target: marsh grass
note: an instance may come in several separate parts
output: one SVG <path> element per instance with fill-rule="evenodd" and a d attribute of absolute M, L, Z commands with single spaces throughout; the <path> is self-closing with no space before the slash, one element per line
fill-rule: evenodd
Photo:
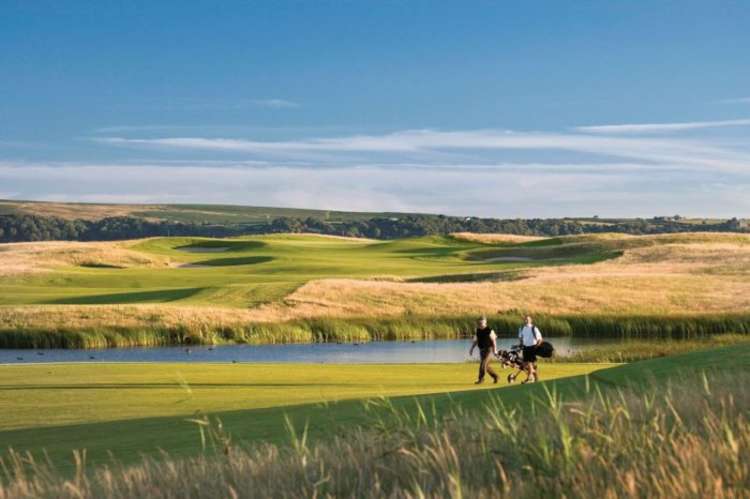
<path fill-rule="evenodd" d="M 28 322 L 26 315 L 18 316 L 0 309 L 0 348 L 93 348 L 238 343 L 263 344 L 338 342 L 361 342 L 387 340 L 452 339 L 470 337 L 474 332 L 477 315 L 439 316 L 417 316 L 374 318 L 365 317 L 351 318 L 324 317 L 276 322 L 256 322 L 232 310 L 209 310 L 160 307 L 133 307 L 105 307 L 95 310 L 89 317 L 82 306 L 76 321 L 66 309 L 70 321 L 58 323 L 52 307 L 47 307 L 39 314 L 49 314 L 49 325 L 43 326 L 39 315 Z M 750 333 L 750 315 L 704 315 L 677 316 L 621 316 L 617 315 L 559 316 L 536 315 L 536 323 L 547 337 L 564 336 L 633 339 L 695 339 L 730 333 L 743 335 Z M 490 317 L 490 324 L 501 337 L 514 337 L 522 320 L 521 310 Z"/>
<path fill-rule="evenodd" d="M 17 452 L 2 462 L 1 498 L 95 498 L 320 497 L 601 497 L 605 498 L 626 497 L 734 498 L 750 496 L 750 417 L 750 372 L 711 371 L 671 381 L 642 386 L 601 389 L 591 383 L 583 400 L 564 400 L 557 392 L 546 390 L 522 411 L 505 405 L 498 396 L 478 411 L 467 412 L 457 407 L 448 416 L 439 416 L 428 406 L 397 408 L 387 400 L 370 404 L 371 422 L 367 428 L 356 428 L 329 441 L 309 442 L 306 430 L 289 424 L 289 444 L 280 446 L 265 444 L 244 447 L 235 445 L 216 419 L 194 418 L 207 447 L 203 455 L 191 459 L 146 458 L 134 467 L 113 463 L 91 469 L 86 466 L 84 451 L 76 454 L 77 469 L 70 477 L 57 472 L 51 464 Z"/>

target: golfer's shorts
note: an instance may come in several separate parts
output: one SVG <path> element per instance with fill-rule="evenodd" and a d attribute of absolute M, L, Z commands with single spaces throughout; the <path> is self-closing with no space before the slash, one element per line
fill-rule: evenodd
<path fill-rule="evenodd" d="M 523 347 L 523 360 L 526 362 L 536 362 L 537 358 L 536 353 L 536 346 L 533 346 L 529 347 Z"/>

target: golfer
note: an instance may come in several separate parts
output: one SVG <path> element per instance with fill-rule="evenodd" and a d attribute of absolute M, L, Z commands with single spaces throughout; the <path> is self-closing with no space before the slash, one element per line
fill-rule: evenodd
<path fill-rule="evenodd" d="M 493 355 L 497 355 L 496 337 L 496 333 L 487 326 L 487 318 L 481 317 L 478 321 L 478 326 L 475 333 L 475 337 L 468 354 L 472 357 L 475 347 L 479 346 L 480 356 L 480 361 L 478 378 L 475 384 L 481 384 L 484 380 L 485 373 L 489 374 L 493 379 L 493 383 L 497 383 L 498 379 L 498 375 L 489 365 Z"/>
<path fill-rule="evenodd" d="M 534 382 L 538 380 L 536 361 L 536 352 L 537 348 L 543 341 L 541 333 L 538 327 L 533 324 L 533 320 L 531 316 L 526 316 L 524 325 L 519 330 L 519 342 L 522 349 L 523 359 L 528 376 L 525 382 Z"/>

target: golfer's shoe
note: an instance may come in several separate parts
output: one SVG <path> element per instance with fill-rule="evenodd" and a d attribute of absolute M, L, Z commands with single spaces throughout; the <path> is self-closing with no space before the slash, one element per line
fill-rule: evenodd
<path fill-rule="evenodd" d="M 507 382 L 510 384 L 514 383 L 515 379 L 515 377 L 511 374 L 510 373 L 507 377 Z"/>
<path fill-rule="evenodd" d="M 483 380 L 478 380 L 473 383 L 475 384 L 482 384 L 483 382 Z"/>
<path fill-rule="evenodd" d="M 497 384 L 498 382 L 499 377 L 497 376 L 493 376 L 493 384 Z"/>

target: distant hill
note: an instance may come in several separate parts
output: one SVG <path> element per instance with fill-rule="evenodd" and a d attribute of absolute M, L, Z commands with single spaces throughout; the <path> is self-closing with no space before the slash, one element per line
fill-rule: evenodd
<path fill-rule="evenodd" d="M 183 204 L 158 204 L 150 205 L 71 203 L 0 200 L 0 242 L 57 240 L 101 241 L 161 236 L 189 236 L 228 237 L 275 233 L 312 233 L 381 239 L 442 235 L 460 232 L 508 234 L 526 236 L 551 236 L 609 232 L 633 234 L 648 234 L 690 232 L 750 232 L 746 219 L 687 219 L 677 216 L 662 216 L 645 219 L 619 219 L 595 217 L 535 219 L 508 219 L 450 216 L 434 214 L 379 212 L 355 212 L 227 205 Z"/>
<path fill-rule="evenodd" d="M 417 214 L 382 212 L 355 212 L 289 208 L 261 207 L 234 205 L 190 204 L 122 204 L 76 203 L 0 200 L 0 214 L 26 214 L 47 217 L 56 217 L 66 220 L 81 220 L 96 221 L 106 218 L 127 216 L 152 221 L 160 221 L 184 223 L 229 225 L 234 224 L 264 224 L 274 219 L 282 217 L 305 219 L 309 218 L 334 223 L 339 222 L 385 218 Z"/>

